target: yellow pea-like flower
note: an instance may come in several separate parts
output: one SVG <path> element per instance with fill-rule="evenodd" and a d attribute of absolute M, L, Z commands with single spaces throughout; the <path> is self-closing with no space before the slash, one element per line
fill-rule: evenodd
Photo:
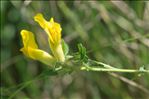
<path fill-rule="evenodd" d="M 50 21 L 46 21 L 41 13 L 38 13 L 34 18 L 35 21 L 38 22 L 41 27 L 45 30 L 48 35 L 49 39 L 48 38 L 50 46 L 50 47 L 53 54 L 55 58 L 59 61 L 64 62 L 65 60 L 65 58 L 61 43 L 61 33 L 62 29 L 59 23 L 54 22 L 54 19 L 52 18 L 51 17 Z"/>
<path fill-rule="evenodd" d="M 38 48 L 37 44 L 36 44 L 34 36 L 32 32 L 26 30 L 22 30 L 21 33 L 22 38 L 24 47 L 20 49 L 24 54 L 24 55 L 33 59 L 38 60 L 48 65 L 53 65 L 51 64 L 55 63 L 56 60 L 51 55 L 44 51 L 39 49 Z"/>
<path fill-rule="evenodd" d="M 26 30 L 22 30 L 21 33 L 22 38 L 24 47 L 20 49 L 24 54 L 24 55 L 33 59 L 38 60 L 48 65 L 51 65 L 55 63 L 56 61 L 63 62 L 65 61 L 65 58 L 61 43 L 61 31 L 62 31 L 61 27 L 59 23 L 54 22 L 54 19 L 52 18 L 51 17 L 50 21 L 46 21 L 43 17 L 43 15 L 39 13 L 40 14 L 37 14 L 34 18 L 35 21 L 39 23 L 41 27 L 45 30 L 49 38 L 48 39 L 50 46 L 52 52 L 54 56 L 51 55 L 44 51 L 39 49 L 37 44 L 36 44 L 34 36 L 32 32 Z"/>

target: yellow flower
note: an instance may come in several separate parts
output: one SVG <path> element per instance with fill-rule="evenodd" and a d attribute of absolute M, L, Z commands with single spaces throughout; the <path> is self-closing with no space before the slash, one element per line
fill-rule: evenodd
<path fill-rule="evenodd" d="M 51 21 L 46 21 L 43 17 L 43 15 L 39 13 L 40 14 L 37 14 L 34 18 L 35 21 L 39 23 L 42 28 L 44 29 L 47 34 L 49 38 L 48 40 L 49 40 L 50 47 L 53 54 L 57 60 L 63 62 L 65 61 L 65 57 L 62 49 L 61 40 L 61 32 L 62 30 L 60 24 L 56 23 L 52 17 L 50 20 Z"/>
<path fill-rule="evenodd" d="M 34 36 L 32 32 L 26 30 L 22 30 L 21 33 L 22 38 L 24 47 L 20 49 L 24 54 L 25 55 L 28 57 L 32 58 L 33 59 L 38 60 L 48 65 L 50 65 L 54 63 L 55 61 L 55 60 L 51 55 L 46 52 L 42 50 L 38 49 L 38 47 L 35 41 Z"/>
<path fill-rule="evenodd" d="M 34 20 L 38 22 L 43 29 L 45 30 L 48 35 L 49 38 L 48 39 L 52 53 L 53 53 L 54 57 L 49 54 L 48 53 L 44 51 L 39 49 L 35 41 L 34 36 L 32 32 L 26 30 L 22 30 L 21 33 L 22 38 L 24 47 L 21 50 L 26 56 L 36 60 L 38 60 L 48 65 L 50 65 L 56 62 L 57 61 L 64 62 L 65 60 L 65 58 L 61 43 L 61 32 L 62 30 L 60 24 L 56 23 L 52 17 L 49 22 L 44 19 L 42 15 L 42 14 L 38 13 L 40 14 L 37 14 L 34 18 Z"/>

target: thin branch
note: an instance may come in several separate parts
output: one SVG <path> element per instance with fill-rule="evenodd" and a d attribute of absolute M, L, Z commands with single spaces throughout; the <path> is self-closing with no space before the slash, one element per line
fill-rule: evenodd
<path fill-rule="evenodd" d="M 115 73 L 108 73 L 111 75 L 116 78 L 117 78 L 126 83 L 132 86 L 137 88 L 146 93 L 149 94 L 149 90 L 144 87 L 141 85 L 133 81 L 126 78 Z"/>

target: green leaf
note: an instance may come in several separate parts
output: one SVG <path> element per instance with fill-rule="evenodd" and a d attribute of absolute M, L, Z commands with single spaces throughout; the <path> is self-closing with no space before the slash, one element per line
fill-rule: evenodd
<path fill-rule="evenodd" d="M 81 61 L 86 62 L 87 62 L 88 57 L 87 57 L 86 53 L 86 49 L 82 44 L 78 44 L 79 54 L 80 57 L 79 58 Z"/>
<path fill-rule="evenodd" d="M 67 55 L 69 51 L 69 47 L 66 42 L 62 39 L 62 47 L 65 57 Z"/>
<path fill-rule="evenodd" d="M 86 49 L 82 44 L 78 44 L 78 47 L 81 60 L 82 59 L 84 59 L 86 54 Z"/>

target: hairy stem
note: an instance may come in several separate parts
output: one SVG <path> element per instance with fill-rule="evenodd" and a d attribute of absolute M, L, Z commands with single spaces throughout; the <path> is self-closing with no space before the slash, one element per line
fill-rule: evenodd
<path fill-rule="evenodd" d="M 95 71 L 108 72 L 119 72 L 132 73 L 149 73 L 149 70 L 140 70 L 128 69 L 124 69 L 110 68 L 101 68 L 88 66 L 83 66 L 82 65 L 81 70 L 91 71 Z"/>

